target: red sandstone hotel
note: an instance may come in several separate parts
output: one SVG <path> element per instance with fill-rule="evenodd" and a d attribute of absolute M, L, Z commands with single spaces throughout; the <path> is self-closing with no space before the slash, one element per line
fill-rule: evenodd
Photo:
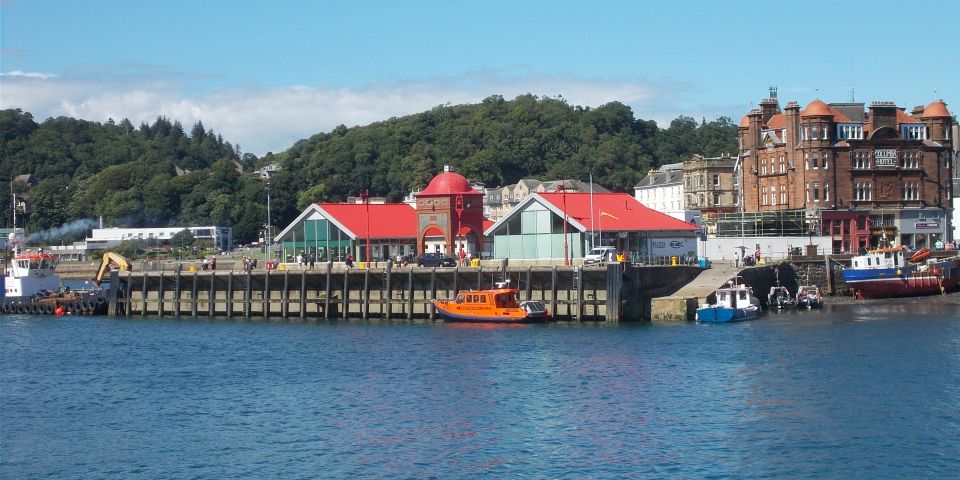
<path fill-rule="evenodd" d="M 950 130 L 953 120 L 942 99 L 908 113 L 891 102 L 873 102 L 866 111 L 863 103 L 825 103 L 817 98 L 802 109 L 792 101 L 781 111 L 774 88 L 770 96 L 744 117 L 739 126 L 744 211 L 806 210 L 823 236 L 832 236 L 834 252 L 855 252 L 862 247 L 874 247 L 884 238 L 895 244 L 922 247 L 950 241 L 952 157 Z"/>

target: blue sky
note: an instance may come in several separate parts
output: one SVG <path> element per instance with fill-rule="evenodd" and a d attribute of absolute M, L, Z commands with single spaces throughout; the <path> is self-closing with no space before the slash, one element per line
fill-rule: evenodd
<path fill-rule="evenodd" d="M 614 100 L 631 106 L 637 118 L 654 119 L 663 126 L 681 114 L 710 120 L 724 114 L 737 121 L 775 85 L 782 103 L 793 99 L 804 105 L 817 97 L 829 102 L 850 101 L 852 88 L 858 101 L 890 100 L 907 109 L 942 98 L 955 113 L 960 89 L 960 55 L 956 37 L 960 2 L 824 1 L 783 2 L 501 1 L 484 2 L 422 1 L 130 1 L 0 0 L 0 108 L 22 108 L 40 120 L 61 114 L 97 121 L 128 118 L 136 124 L 163 115 L 189 126 L 200 120 L 249 153 L 281 152 L 300 139 L 342 124 L 353 126 L 422 111 L 438 105 L 473 103 L 496 93 L 510 99 L 522 93 L 564 98 L 571 104 L 595 107 Z"/>

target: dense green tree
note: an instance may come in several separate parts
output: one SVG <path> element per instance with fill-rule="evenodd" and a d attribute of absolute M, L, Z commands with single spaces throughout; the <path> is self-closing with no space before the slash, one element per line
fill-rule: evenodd
<path fill-rule="evenodd" d="M 502 186 L 529 177 L 544 179 L 573 178 L 586 180 L 591 173 L 595 182 L 617 191 L 629 191 L 651 167 L 683 161 L 696 152 L 712 156 L 737 153 L 737 127 L 726 117 L 699 122 L 689 117 L 679 117 L 663 130 L 654 121 L 637 119 L 629 106 L 616 101 L 594 108 L 571 106 L 564 99 L 527 95 L 510 100 L 494 95 L 475 105 L 442 105 L 414 115 L 389 119 L 362 127 L 340 126 L 297 142 L 284 152 L 259 157 L 242 153 L 239 147 L 197 121 L 187 133 L 179 122 L 162 117 L 135 128 L 128 119 L 99 123 L 62 117 L 35 122 L 31 114 L 17 109 L 0 111 L 0 167 L 12 176 L 30 172 L 41 181 L 29 191 L 33 212 L 27 220 L 29 229 L 53 228 L 62 223 L 102 216 L 107 225 L 138 226 L 195 225 L 231 225 L 238 243 L 254 241 L 267 221 L 267 192 L 265 181 L 244 173 L 275 162 L 282 168 L 270 181 L 270 215 L 273 226 L 287 225 L 309 202 L 342 201 L 365 190 L 397 202 L 411 191 L 422 189 L 447 163 L 471 179 L 481 180 L 488 186 Z M 1 217 L 10 225 L 10 195 L 0 195 Z"/>

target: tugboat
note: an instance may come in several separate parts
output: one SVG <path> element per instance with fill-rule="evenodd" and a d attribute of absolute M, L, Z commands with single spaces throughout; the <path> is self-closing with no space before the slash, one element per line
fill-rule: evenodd
<path fill-rule="evenodd" d="M 0 313 L 15 314 L 53 314 L 60 315 L 71 314 L 80 315 L 107 314 L 107 301 L 100 291 L 83 292 L 71 291 L 61 291 L 61 282 L 56 270 L 58 258 L 40 249 L 22 251 L 22 245 L 16 237 L 16 233 L 11 233 L 8 240 L 13 247 L 12 259 L 4 270 L 3 285 L 3 296 L 0 300 Z"/>
<path fill-rule="evenodd" d="M 887 247 L 869 251 L 864 255 L 856 256 L 851 259 L 851 266 L 841 271 L 847 284 L 854 292 L 857 297 L 873 299 L 924 295 L 944 293 L 960 283 L 960 258 L 930 259 L 931 252 L 925 248 L 918 250 L 908 257 L 906 247 Z"/>
<path fill-rule="evenodd" d="M 735 276 L 722 287 L 715 291 L 716 303 L 711 305 L 705 305 L 699 308 L 696 313 L 697 321 L 709 323 L 717 323 L 747 320 L 756 318 L 760 310 L 757 299 L 753 295 L 752 288 L 739 282 L 740 276 Z"/>
<path fill-rule="evenodd" d="M 461 291 L 454 300 L 431 300 L 439 314 L 445 321 L 483 323 L 535 323 L 544 322 L 552 318 L 551 314 L 542 302 L 536 301 L 517 302 L 518 293 L 517 289 L 509 287 L 509 282 L 497 282 L 494 289 Z"/>

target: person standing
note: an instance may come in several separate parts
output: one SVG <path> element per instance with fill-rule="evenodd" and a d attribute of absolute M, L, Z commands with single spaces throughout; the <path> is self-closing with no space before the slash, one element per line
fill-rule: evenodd
<path fill-rule="evenodd" d="M 740 255 L 739 251 L 735 251 L 735 267 L 739 268 L 740 262 Z"/>
<path fill-rule="evenodd" d="M 352 268 L 353 266 L 353 259 L 352 255 L 348 253 L 346 256 L 345 261 L 347 268 Z"/>

